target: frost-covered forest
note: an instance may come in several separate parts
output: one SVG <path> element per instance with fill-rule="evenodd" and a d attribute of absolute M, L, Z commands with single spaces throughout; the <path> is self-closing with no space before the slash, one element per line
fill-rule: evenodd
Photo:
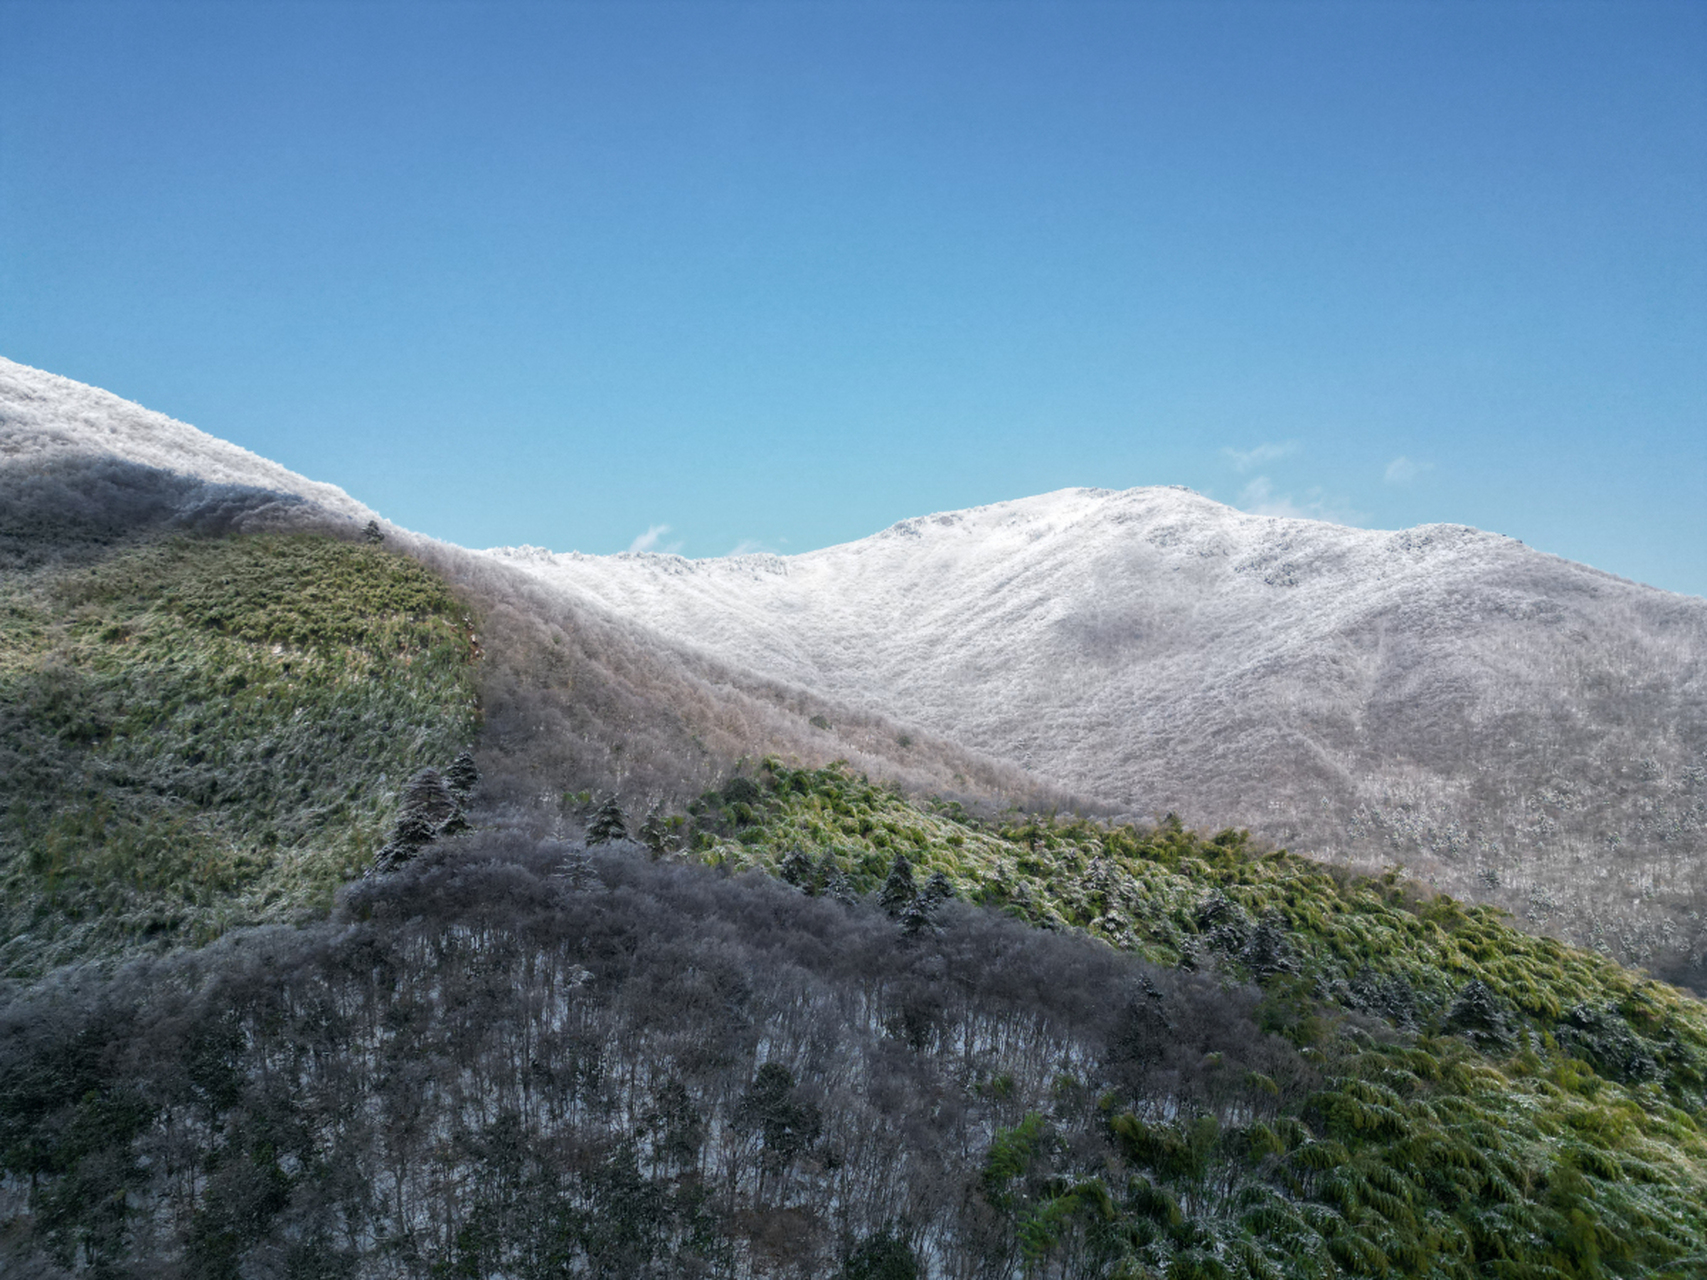
<path fill-rule="evenodd" d="M 1539 927 L 1688 981 L 1702 981 L 1707 903 L 1707 602 L 1647 588 L 1467 527 L 1435 525 L 1393 533 L 1245 514 L 1181 489 L 1072 490 L 904 522 L 862 541 L 804 554 L 691 561 L 668 555 L 558 556 L 525 547 L 497 553 L 566 593 L 591 599 L 726 661 L 906 719 L 1127 812 L 1150 817 L 1172 810 L 1206 825 L 1247 825 L 1278 842 L 1365 869 L 1403 862 L 1416 877 L 1458 896 L 1499 903 Z"/>
<path fill-rule="evenodd" d="M 840 771 L 767 771 L 762 783 L 741 776 L 636 843 L 615 836 L 625 819 L 609 801 L 591 815 L 601 846 L 543 833 L 550 812 L 473 808 L 474 830 L 425 841 L 391 871 L 353 885 L 324 923 L 237 931 L 208 947 L 101 973 L 70 969 L 17 995 L 0 1015 L 0 1143 L 11 1263 L 25 1274 L 627 1276 L 1696 1276 L 1707 1259 L 1706 1019 L 1698 1002 L 1590 955 L 1519 935 L 1492 915 L 1421 897 L 1395 878 L 1339 885 L 1222 839 L 1031 821 L 1015 830 L 912 810 L 958 854 L 975 842 L 1016 854 L 1060 890 L 1087 841 L 1116 867 L 1182 882 L 1175 963 L 1160 965 L 1071 925 L 1036 926 L 1047 893 L 979 880 L 975 856 L 922 878 L 902 852 L 882 863 L 834 841 L 812 854 L 786 815 L 816 808 L 883 836 L 906 802 Z M 775 877 L 706 857 L 733 826 L 741 849 L 793 844 Z M 1078 894 L 1118 915 L 1110 868 L 1086 867 Z"/>
<path fill-rule="evenodd" d="M 1539 931 L 1550 919 L 1461 901 L 1395 865 L 1353 866 L 1276 848 L 1286 825 L 1197 829 L 1192 807 L 1133 818 L 941 729 L 787 668 L 759 671 L 517 563 L 421 539 L 265 461 L 96 391 L 8 364 L 0 381 L 0 1270 L 44 1277 L 637 1276 L 963 1278 L 1695 1278 L 1707 1273 L 1707 1011 L 1695 996 Z M 1584 693 L 1582 717 L 1690 734 L 1691 622 L 1659 646 L 1647 614 L 1627 623 L 1650 694 Z M 1610 921 L 1665 921 L 1623 901 L 1618 862 L 1569 880 Z M 1617 803 L 1650 817 L 1680 791 L 1664 760 Z M 1186 720 L 1175 735 L 1225 766 L 1247 742 Z M 978 624 L 1025 632 L 1030 608 L 1015 586 L 1011 615 Z M 1290 676 L 1278 639 L 1246 675 Z M 1404 686 L 1426 707 L 1432 667 L 1418 657 Z M 1669 893 L 1696 867 L 1680 826 Z M 1537 731 L 1515 751 L 1581 751 Z M 1516 767 L 1484 781 L 1496 798 L 1525 783 Z M 1539 680 L 1532 647 L 1509 657 L 1518 676 Z M 1691 959 L 1694 933 L 1649 956 Z M 766 561 L 713 571 L 788 577 Z M 1506 862 L 1477 862 L 1506 891 Z"/>

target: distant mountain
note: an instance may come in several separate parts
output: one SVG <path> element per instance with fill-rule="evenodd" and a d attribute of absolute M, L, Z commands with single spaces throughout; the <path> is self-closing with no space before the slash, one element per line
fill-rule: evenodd
<path fill-rule="evenodd" d="M 1247 826 L 1266 838 L 1351 864 L 1398 864 L 1454 895 L 1502 903 L 1533 923 L 1700 980 L 1707 842 L 1707 600 L 1657 591 L 1464 526 L 1431 525 L 1394 533 L 1241 513 L 1181 488 L 1078 489 L 906 521 L 859 542 L 799 555 L 696 560 L 647 553 L 598 557 L 507 548 L 491 554 L 719 658 L 861 707 L 878 708 L 1146 816 L 1175 810 L 1190 823 Z"/>

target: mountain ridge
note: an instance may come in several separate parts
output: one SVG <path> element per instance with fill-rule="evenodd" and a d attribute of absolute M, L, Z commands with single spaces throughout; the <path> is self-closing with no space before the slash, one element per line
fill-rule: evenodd
<path fill-rule="evenodd" d="M 1211 699 L 1165 707 L 1180 759 L 1202 758 L 1260 796 L 1327 792 L 1251 730 L 1317 737 L 1323 774 L 1345 766 L 1322 703 L 1347 652 L 1351 547 L 1222 538 L 1215 509 L 1176 493 L 1046 495 L 973 518 L 912 521 L 794 576 L 778 557 L 696 571 L 639 557 L 565 560 L 606 597 L 561 578 L 557 560 L 480 554 L 330 510 L 239 456 L 221 481 L 196 477 L 196 454 L 128 459 L 77 422 L 54 460 L 0 471 L 0 852 L 9 939 L 0 999 L 0 1256 L 22 1274 L 837 1276 L 1061 1275 L 1311 1280 L 1352 1275 L 1687 1280 L 1707 1257 L 1707 1022 L 1700 1000 L 1599 954 L 1523 933 L 1503 911 L 1270 847 L 1243 831 L 1095 821 L 1096 807 L 888 710 L 938 686 L 969 715 L 1010 716 L 1046 748 L 1074 720 L 1125 751 L 1139 723 L 1107 688 L 1122 672 L 1191 673 Z M 1496 539 L 1450 529 L 1364 550 L 1430 572 L 1381 587 L 1381 642 L 1359 672 L 1398 709 L 1358 708 L 1439 778 L 1461 721 L 1483 738 L 1548 725 L 1467 722 L 1481 668 L 1459 668 L 1463 698 L 1430 702 L 1440 655 L 1490 599 L 1506 640 L 1591 627 L 1564 647 L 1654 644 L 1654 598 L 1564 569 L 1567 581 L 1487 578 L 1513 552 Z M 1674 672 L 1625 663 L 1663 688 L 1617 721 L 1630 689 L 1595 690 L 1530 644 L 1491 648 L 1468 646 L 1520 700 L 1551 681 L 1582 725 L 1553 726 L 1550 785 L 1605 785 L 1570 752 L 1614 729 L 1645 750 L 1697 725 Z M 1573 866 L 1596 906 L 1625 891 L 1627 867 L 1603 856 Z M 1618 817 L 1633 834 L 1678 780 L 1669 757 Z M 866 710 L 776 674 L 782 641 L 809 679 L 867 693 Z M 646 622 L 623 589 L 680 606 L 676 637 Z M 696 615 L 721 646 L 751 642 L 745 665 L 687 640 Z M 1492 764 L 1497 788 L 1526 784 L 1522 755 Z M 1640 903 L 1651 923 L 1679 903 Z"/>
<path fill-rule="evenodd" d="M 1436 524 L 1389 532 L 1238 512 L 1178 486 L 1131 490 L 1074 489 L 900 521 L 866 539 L 805 553 L 694 560 L 643 552 L 604 557 L 517 548 L 468 553 L 377 521 L 397 545 L 506 600 L 526 578 L 538 599 L 502 607 L 545 673 L 572 617 L 604 686 L 641 705 L 695 654 L 694 697 L 731 751 L 754 732 L 808 762 L 838 750 L 935 786 L 980 770 L 1010 795 L 1022 770 L 1045 792 L 1093 798 L 1100 813 L 1179 814 L 1196 826 L 1245 826 L 1276 842 L 1365 869 L 1400 863 L 1435 888 L 1509 908 L 1529 923 L 1697 985 L 1706 973 L 1707 601 L 1663 592 L 1462 525 Z M 348 495 L 110 394 L 9 362 L 0 365 L 0 457 L 13 515 L 78 500 L 95 519 L 111 504 L 111 476 L 144 475 L 172 490 L 156 504 L 167 527 L 248 528 L 321 517 L 352 533 L 375 514 Z M 614 784 L 638 776 L 616 739 L 573 758 Z M 667 756 L 685 762 L 701 732 L 684 721 Z M 861 724 L 850 743 L 817 725 Z M 530 693 L 506 723 L 526 724 Z"/>
<path fill-rule="evenodd" d="M 1136 813 L 1180 812 L 1196 823 L 1246 826 L 1332 859 L 1376 866 L 1401 861 L 1441 890 L 1502 904 L 1531 920 L 1638 959 L 1699 957 L 1700 843 L 1707 821 L 1707 601 L 1641 585 L 1470 527 L 1440 523 L 1387 532 L 1243 513 L 1174 487 L 1119 491 L 1076 489 L 903 521 L 864 540 L 796 555 L 697 560 L 641 552 L 602 557 L 517 548 L 487 553 L 708 654 L 862 707 L 877 707 Z M 1589 900 L 1621 897 L 1596 884 L 1611 866 L 1637 904 L 1668 899 L 1670 920 L 1648 926 Z"/>

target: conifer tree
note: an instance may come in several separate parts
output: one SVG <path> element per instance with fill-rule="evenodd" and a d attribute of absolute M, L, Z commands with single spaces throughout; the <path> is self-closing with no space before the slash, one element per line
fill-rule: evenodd
<path fill-rule="evenodd" d="M 952 883 L 940 869 L 931 874 L 920 894 L 921 899 L 927 904 L 927 909 L 933 910 L 941 903 L 957 896 Z"/>
<path fill-rule="evenodd" d="M 782 879 L 798 888 L 811 892 L 815 878 L 812 863 L 803 850 L 796 848 L 788 854 L 781 864 L 779 872 Z"/>
<path fill-rule="evenodd" d="M 403 789 L 399 815 L 388 841 L 375 856 L 375 870 L 389 871 L 409 860 L 441 834 L 450 834 L 467 828 L 461 807 L 437 769 L 425 768 L 413 775 Z"/>
<path fill-rule="evenodd" d="M 878 902 L 891 916 L 898 916 L 917 898 L 917 890 L 913 878 L 911 863 L 903 853 L 897 853 L 893 861 L 886 880 L 879 893 Z"/>
<path fill-rule="evenodd" d="M 661 807 L 655 805 L 648 813 L 637 834 L 640 841 L 651 853 L 654 857 L 660 857 L 670 849 L 670 831 L 662 816 Z"/>
<path fill-rule="evenodd" d="M 466 801 L 472 794 L 479 781 L 480 773 L 470 750 L 463 750 L 445 772 L 444 779 L 452 794 L 462 801 Z"/>
<path fill-rule="evenodd" d="M 937 912 L 943 902 L 956 896 L 953 885 L 939 869 L 933 872 L 915 898 L 901 910 L 900 919 L 905 935 L 912 936 L 934 928 Z"/>
<path fill-rule="evenodd" d="M 817 868 L 816 877 L 821 893 L 838 901 L 851 904 L 858 899 L 847 876 L 843 873 L 830 852 L 826 851 L 821 857 Z"/>
<path fill-rule="evenodd" d="M 587 826 L 587 840 L 589 844 L 602 844 L 624 839 L 628 836 L 625 816 L 616 798 L 613 794 L 598 806 Z"/>

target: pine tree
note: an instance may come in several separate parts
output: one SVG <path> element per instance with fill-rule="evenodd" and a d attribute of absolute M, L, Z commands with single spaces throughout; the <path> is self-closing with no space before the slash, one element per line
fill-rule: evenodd
<path fill-rule="evenodd" d="M 899 919 L 903 934 L 908 937 L 913 937 L 926 932 L 934 932 L 933 912 L 921 896 L 913 900 L 905 905 L 900 912 Z"/>
<path fill-rule="evenodd" d="M 450 816 L 458 807 L 443 776 L 436 768 L 422 768 L 405 785 L 401 797 L 401 807 L 404 812 L 420 815 L 436 827 Z"/>
<path fill-rule="evenodd" d="M 917 890 L 914 883 L 911 864 L 904 854 L 897 852 L 886 880 L 879 893 L 878 902 L 891 916 L 898 916 L 917 898 Z"/>
<path fill-rule="evenodd" d="M 814 875 L 812 863 L 803 850 L 797 848 L 790 852 L 780 865 L 779 874 L 784 881 L 810 893 L 813 887 Z"/>
<path fill-rule="evenodd" d="M 1262 920 L 1238 953 L 1238 957 L 1246 966 L 1253 977 L 1259 980 L 1280 973 L 1296 973 L 1300 966 L 1286 932 L 1283 918 L 1276 913 L 1268 913 Z"/>
<path fill-rule="evenodd" d="M 386 539 L 376 520 L 370 520 L 365 527 L 363 534 L 364 541 L 370 544 L 380 544 Z"/>
<path fill-rule="evenodd" d="M 441 834 L 451 834 L 468 827 L 460 806 L 440 773 L 433 768 L 424 768 L 413 775 L 403 789 L 399 815 L 388 841 L 375 856 L 375 869 L 389 871 L 409 860 Z"/>
<path fill-rule="evenodd" d="M 828 850 L 820 858 L 816 872 L 816 878 L 822 894 L 843 903 L 851 904 L 859 900 L 848 878 L 842 871 Z"/>
<path fill-rule="evenodd" d="M 481 777 L 471 751 L 463 750 L 445 772 L 444 779 L 452 794 L 464 802 L 471 796 Z"/>
<path fill-rule="evenodd" d="M 614 794 L 600 804 L 589 821 L 586 831 L 588 844 L 603 844 L 627 838 L 626 818 Z"/>
<path fill-rule="evenodd" d="M 662 812 L 660 806 L 653 806 L 637 833 L 639 839 L 656 859 L 669 851 L 671 841 L 669 829 L 662 816 Z"/>
<path fill-rule="evenodd" d="M 952 883 L 940 869 L 932 873 L 921 892 L 920 897 L 927 905 L 927 909 L 933 910 L 941 903 L 957 896 Z"/>
<path fill-rule="evenodd" d="M 904 933 L 910 937 L 935 928 L 936 916 L 942 903 L 956 896 L 953 885 L 939 869 L 933 872 L 915 898 L 901 910 L 900 919 Z"/>

